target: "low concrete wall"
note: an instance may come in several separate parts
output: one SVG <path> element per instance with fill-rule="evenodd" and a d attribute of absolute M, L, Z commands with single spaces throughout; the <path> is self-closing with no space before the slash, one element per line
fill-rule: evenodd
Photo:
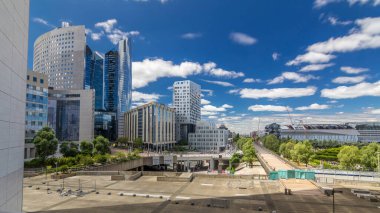
<path fill-rule="evenodd" d="M 271 168 L 270 167 L 260 155 L 260 154 L 256 152 L 256 155 L 259 161 L 267 174 L 269 175 L 270 172 L 274 170 Z"/>
<path fill-rule="evenodd" d="M 111 179 L 112 181 L 116 181 L 125 180 L 125 175 L 111 175 Z"/>
<path fill-rule="evenodd" d="M 142 172 L 143 176 L 166 176 L 170 177 L 179 176 L 183 173 L 179 172 L 170 172 L 154 171 L 144 171 Z"/>
<path fill-rule="evenodd" d="M 334 184 L 347 185 L 365 186 L 378 187 L 380 187 L 380 182 L 361 181 L 349 180 L 334 179 Z"/>
<path fill-rule="evenodd" d="M 262 180 L 266 180 L 268 179 L 267 175 L 237 175 L 219 174 L 209 174 L 193 173 L 194 178 L 195 177 L 204 178 L 220 178 L 237 179 L 249 179 Z"/>
<path fill-rule="evenodd" d="M 129 180 L 133 181 L 136 180 L 142 176 L 142 172 L 141 171 L 139 172 L 135 172 L 135 174 L 130 175 L 126 175 L 126 179 Z"/>
<path fill-rule="evenodd" d="M 112 164 L 108 164 L 96 167 L 89 168 L 88 171 L 119 171 L 135 169 L 143 166 L 144 164 L 144 159 L 142 158 L 138 159 L 125 162 L 118 163 Z"/>
<path fill-rule="evenodd" d="M 118 175 L 121 173 L 117 171 L 77 171 L 76 174 L 78 176 L 105 176 Z"/>

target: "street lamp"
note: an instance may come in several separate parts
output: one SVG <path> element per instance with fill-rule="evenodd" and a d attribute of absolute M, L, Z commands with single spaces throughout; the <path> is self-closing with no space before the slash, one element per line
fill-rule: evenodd
<path fill-rule="evenodd" d="M 324 193 L 328 196 L 332 195 L 333 197 L 333 213 L 335 213 L 335 193 L 343 193 L 343 191 L 341 190 L 335 190 L 333 187 L 332 190 L 328 190 Z"/>

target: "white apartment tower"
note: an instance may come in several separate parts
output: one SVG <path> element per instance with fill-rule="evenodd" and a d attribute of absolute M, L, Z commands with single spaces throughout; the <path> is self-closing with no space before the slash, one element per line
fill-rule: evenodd
<path fill-rule="evenodd" d="M 201 120 L 201 86 L 189 80 L 179 81 L 174 82 L 173 87 L 173 105 L 176 110 L 176 140 L 178 141 L 182 139 L 188 140 L 188 133 L 195 131 L 195 126 L 197 122 Z"/>
<path fill-rule="evenodd" d="M 48 76 L 49 87 L 54 87 L 54 89 L 84 89 L 85 67 L 85 61 L 86 43 L 85 28 L 83 25 L 79 26 L 70 26 L 68 22 L 63 22 L 61 27 L 48 32 L 38 37 L 34 44 L 33 70 L 40 72 Z"/>

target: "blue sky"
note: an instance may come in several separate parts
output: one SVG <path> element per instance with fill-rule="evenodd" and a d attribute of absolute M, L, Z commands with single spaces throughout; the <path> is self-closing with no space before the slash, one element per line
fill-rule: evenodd
<path fill-rule="evenodd" d="M 29 68 L 32 68 L 33 44 L 38 36 L 52 29 L 63 21 L 67 21 L 74 25 L 85 25 L 88 32 L 87 42 L 91 48 L 103 53 L 113 48 L 115 42 L 124 36 L 130 36 L 134 40 L 132 46 L 134 101 L 135 105 L 152 100 L 167 104 L 171 103 L 172 92 L 169 87 L 177 80 L 190 79 L 202 86 L 203 92 L 202 118 L 225 124 L 232 130 L 247 133 L 257 129 L 260 119 L 261 129 L 266 123 L 277 122 L 285 124 L 290 123 L 288 110 L 293 120 L 299 119 L 306 123 L 339 123 L 351 121 L 380 121 L 380 0 L 296 0 L 292 1 L 212 0 L 70 0 L 61 1 L 41 0 L 32 0 L 30 12 L 29 55 Z"/>

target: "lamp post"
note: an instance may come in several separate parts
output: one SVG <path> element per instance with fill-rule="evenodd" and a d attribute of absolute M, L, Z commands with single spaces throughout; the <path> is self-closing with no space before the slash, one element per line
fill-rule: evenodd
<path fill-rule="evenodd" d="M 333 188 L 331 192 L 333 197 L 333 213 L 335 213 L 335 193 L 343 193 L 343 191 L 341 190 L 336 190 Z"/>

